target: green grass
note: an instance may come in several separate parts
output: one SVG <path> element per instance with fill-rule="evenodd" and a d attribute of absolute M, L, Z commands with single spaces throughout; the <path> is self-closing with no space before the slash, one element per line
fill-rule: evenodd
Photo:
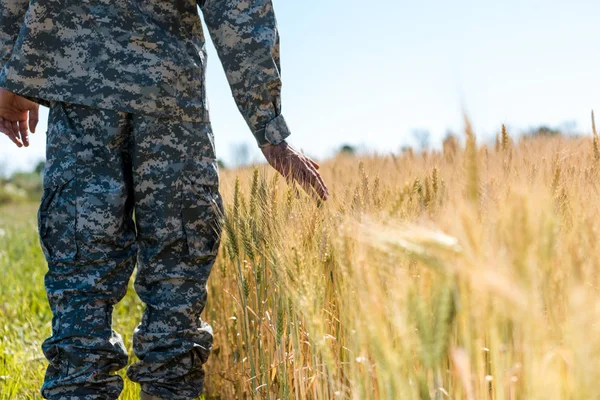
<path fill-rule="evenodd" d="M 0 400 L 29 399 L 42 399 L 39 393 L 47 363 L 41 349 L 41 344 L 51 333 L 51 322 L 52 316 L 47 300 L 44 287 L 44 277 L 47 267 L 39 243 L 36 218 L 37 204 L 27 203 L 22 205 L 13 205 L 0 207 L 0 392 Z M 133 290 L 131 278 L 127 295 L 116 308 L 113 317 L 113 328 L 121 334 L 128 348 L 131 363 L 137 360 L 132 352 L 131 343 L 133 330 L 140 320 L 143 306 Z M 131 400 L 139 398 L 139 386 L 126 379 L 124 369 L 119 372 L 125 379 L 126 384 L 120 399 Z"/>
<path fill-rule="evenodd" d="M 35 213 L 35 207 L 30 205 L 0 208 L 0 283 L 0 344 L 0 399 L 40 399 L 39 389 L 45 368 L 45 359 L 40 349 L 41 342 L 50 332 L 51 313 L 45 297 L 43 282 L 45 263 L 37 237 Z"/>

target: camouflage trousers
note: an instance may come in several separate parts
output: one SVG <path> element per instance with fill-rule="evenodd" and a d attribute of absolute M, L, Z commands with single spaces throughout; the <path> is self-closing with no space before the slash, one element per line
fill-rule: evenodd
<path fill-rule="evenodd" d="M 38 214 L 40 240 L 48 265 L 45 284 L 53 316 L 51 337 L 44 341 L 42 348 L 49 362 L 42 390 L 44 398 L 67 400 L 117 399 L 123 388 L 123 379 L 114 373 L 128 364 L 128 356 L 122 338 L 111 328 L 113 307 L 125 296 L 130 278 L 137 264 L 134 289 L 146 306 L 141 322 L 133 333 L 133 349 L 139 360 L 127 369 L 128 378 L 140 384 L 145 392 L 167 399 L 193 399 L 203 390 L 204 380 L 203 364 L 207 361 L 213 338 L 211 327 L 200 319 L 207 299 L 206 284 L 218 250 L 223 207 L 218 190 L 219 179 L 210 122 L 183 122 L 173 119 L 99 109 L 59 102 L 51 102 L 47 138 L 47 161 L 44 173 L 44 191 Z"/>

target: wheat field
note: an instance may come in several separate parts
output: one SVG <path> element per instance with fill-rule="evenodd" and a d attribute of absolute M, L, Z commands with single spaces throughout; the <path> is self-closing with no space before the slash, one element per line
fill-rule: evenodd
<path fill-rule="evenodd" d="M 339 156 L 323 163 L 321 170 L 333 196 L 321 205 L 289 186 L 266 167 L 224 171 L 221 175 L 221 190 L 226 202 L 225 226 L 220 254 L 209 281 L 209 299 L 204 317 L 215 330 L 215 348 L 207 365 L 205 399 L 600 399 L 600 201 L 600 145 L 597 135 L 587 137 L 535 136 L 513 141 L 504 129 L 494 146 L 480 145 L 467 120 L 463 146 L 456 140 L 446 140 L 443 151 L 365 157 Z M 50 331 L 51 318 L 43 287 L 45 264 L 38 244 L 35 221 L 36 203 L 0 207 L 0 399 L 37 399 L 46 363 L 39 346 Z M 131 335 L 143 309 L 132 288 L 115 312 L 114 325 L 131 349 Z M 137 399 L 138 387 L 127 381 L 121 400 Z"/>

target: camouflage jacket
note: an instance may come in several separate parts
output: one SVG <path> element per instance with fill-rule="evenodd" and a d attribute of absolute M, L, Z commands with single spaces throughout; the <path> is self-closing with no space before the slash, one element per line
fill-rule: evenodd
<path fill-rule="evenodd" d="M 278 143 L 290 134 L 281 112 L 281 86 L 278 30 L 271 0 L 0 0 L 0 86 L 48 106 L 48 99 L 127 112 L 179 117 L 184 121 L 209 121 L 205 86 L 206 50 L 202 25 L 198 10 L 199 6 L 226 73 L 236 103 L 259 144 Z"/>

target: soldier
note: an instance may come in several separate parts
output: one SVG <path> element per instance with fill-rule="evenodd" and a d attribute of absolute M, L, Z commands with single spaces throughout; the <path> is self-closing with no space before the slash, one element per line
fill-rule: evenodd
<path fill-rule="evenodd" d="M 113 306 L 122 299 L 137 260 L 135 290 L 146 306 L 141 322 L 134 332 L 133 348 L 140 361 L 128 367 L 128 378 L 141 384 L 142 399 L 193 399 L 203 391 L 205 364 L 213 341 L 212 328 L 199 318 L 207 300 L 206 283 L 219 247 L 220 222 L 224 207 L 218 189 L 219 180 L 205 88 L 206 50 L 198 9 L 199 5 L 239 108 L 269 164 L 324 201 L 329 194 L 317 170 L 319 166 L 284 142 L 290 133 L 281 112 L 279 38 L 271 0 L 84 0 L 0 0 L 0 130 L 19 147 L 28 145 L 38 121 L 38 103 L 49 107 L 44 190 L 38 214 L 40 241 L 48 264 L 45 285 L 53 316 L 51 336 L 41 345 L 49 363 L 41 393 L 46 399 L 117 399 L 124 383 L 115 372 L 127 365 L 128 357 L 121 336 L 111 328 Z"/>

